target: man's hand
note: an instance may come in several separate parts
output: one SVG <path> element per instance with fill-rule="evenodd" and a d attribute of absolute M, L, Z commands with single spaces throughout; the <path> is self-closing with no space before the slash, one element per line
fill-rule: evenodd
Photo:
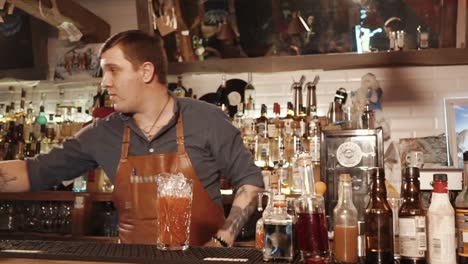
<path fill-rule="evenodd" d="M 218 242 L 213 239 L 211 239 L 206 243 L 203 245 L 206 247 L 222 247 L 222 245 Z"/>
<path fill-rule="evenodd" d="M 263 189 L 252 185 L 243 185 L 236 191 L 232 206 L 229 215 L 224 224 L 222 228 L 218 231 L 216 235 L 225 241 L 226 241 L 229 246 L 232 246 L 237 236 L 241 229 L 246 223 L 254 211 L 256 210 L 258 201 L 257 196 L 258 193 L 263 191 Z M 221 245 L 215 241 L 211 240 L 204 245 L 209 246 L 213 245 L 219 247 Z"/>

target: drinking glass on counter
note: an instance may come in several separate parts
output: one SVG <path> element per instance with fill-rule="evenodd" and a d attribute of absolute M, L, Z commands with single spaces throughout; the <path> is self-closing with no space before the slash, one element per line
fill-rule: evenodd
<path fill-rule="evenodd" d="M 192 198 L 193 188 L 193 181 L 184 177 L 182 174 L 172 175 L 164 174 L 160 174 L 157 178 L 158 187 L 157 191 L 158 221 L 157 249 L 165 250 L 184 250 L 188 248 L 189 243 Z"/>

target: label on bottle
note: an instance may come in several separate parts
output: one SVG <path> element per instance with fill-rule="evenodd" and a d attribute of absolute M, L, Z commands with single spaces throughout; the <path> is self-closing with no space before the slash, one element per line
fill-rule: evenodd
<path fill-rule="evenodd" d="M 258 142 L 258 146 L 257 150 L 258 156 L 258 161 L 264 161 L 267 155 L 270 155 L 269 150 L 269 143 L 268 141 L 266 142 Z"/>
<path fill-rule="evenodd" d="M 318 136 L 314 136 L 310 141 L 310 147 L 309 145 L 310 151 L 310 153 L 312 161 L 317 162 L 321 161 L 320 160 L 320 139 Z"/>
<path fill-rule="evenodd" d="M 277 174 L 281 185 L 282 192 L 283 194 L 285 190 L 283 190 L 283 188 L 287 188 L 289 184 L 288 183 L 288 170 L 285 168 L 279 167 L 276 171 Z M 289 191 L 288 192 L 289 194 Z"/>
<path fill-rule="evenodd" d="M 292 169 L 292 184 L 291 189 L 292 193 L 302 193 L 303 178 L 304 172 L 304 168 L 295 164 Z"/>
<path fill-rule="evenodd" d="M 399 235 L 400 253 L 401 257 L 424 258 L 426 249 L 426 224 L 424 216 L 414 216 L 416 217 L 399 218 Z"/>
<path fill-rule="evenodd" d="M 277 131 L 278 131 L 276 127 L 276 124 L 272 123 L 274 124 L 269 123 L 267 127 L 268 127 L 268 137 L 272 138 L 276 137 L 278 133 Z"/>
<path fill-rule="evenodd" d="M 468 209 L 464 209 L 458 208 L 460 209 L 456 209 L 456 224 L 458 236 L 458 249 L 457 251 L 459 256 L 468 257 Z"/>
<path fill-rule="evenodd" d="M 245 118 L 243 122 L 244 123 L 243 128 L 243 133 L 246 137 L 247 136 L 255 135 L 255 121 L 251 118 Z"/>
<path fill-rule="evenodd" d="M 429 263 L 442 263 L 447 264 L 451 263 L 456 264 L 456 249 L 455 226 L 454 224 L 455 220 L 453 215 L 431 214 L 431 208 L 429 208 L 428 217 L 428 237 Z M 434 194 L 438 194 L 433 192 L 433 198 L 431 206 L 434 204 Z"/>
<path fill-rule="evenodd" d="M 284 130 L 286 135 L 292 134 L 293 132 L 291 125 L 294 120 L 291 118 L 286 119 L 282 120 L 284 121 L 285 128 Z"/>
<path fill-rule="evenodd" d="M 266 122 L 259 122 L 256 124 L 256 128 L 257 134 L 259 134 L 263 135 L 264 132 L 267 127 Z"/>

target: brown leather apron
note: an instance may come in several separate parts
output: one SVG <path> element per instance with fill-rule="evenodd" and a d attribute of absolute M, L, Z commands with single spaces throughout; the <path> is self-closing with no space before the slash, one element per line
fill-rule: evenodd
<path fill-rule="evenodd" d="M 160 173 L 182 173 L 188 178 L 193 179 L 193 195 L 190 230 L 190 245 L 199 246 L 209 241 L 224 223 L 224 213 L 222 208 L 212 200 L 197 176 L 185 149 L 182 116 L 180 112 L 176 125 L 177 153 L 168 153 L 137 156 L 128 156 L 130 140 L 130 128 L 125 126 L 124 130 L 121 157 L 117 171 L 114 185 L 113 200 L 118 212 L 119 220 L 119 237 L 121 243 L 156 244 L 157 226 L 156 191 L 157 185 L 153 177 Z M 131 181 L 132 172 L 140 177 L 138 181 Z"/>

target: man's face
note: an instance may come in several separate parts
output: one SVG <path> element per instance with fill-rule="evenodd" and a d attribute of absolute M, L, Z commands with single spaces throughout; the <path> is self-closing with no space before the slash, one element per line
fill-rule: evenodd
<path fill-rule="evenodd" d="M 132 63 L 125 58 L 121 48 L 117 45 L 104 52 L 101 56 L 100 65 L 103 71 L 103 75 L 101 83 L 102 87 L 108 90 L 108 93 L 116 111 L 127 113 L 133 113 L 137 111 L 137 107 L 141 99 L 141 93 L 138 92 L 139 88 L 143 82 L 142 78 L 142 73 L 140 69 L 134 69 Z"/>

